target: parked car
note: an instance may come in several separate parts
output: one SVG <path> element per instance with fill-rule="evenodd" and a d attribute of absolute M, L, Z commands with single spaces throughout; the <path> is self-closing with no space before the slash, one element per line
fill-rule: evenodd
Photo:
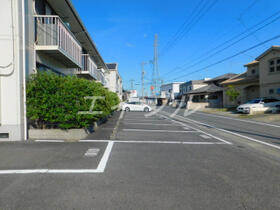
<path fill-rule="evenodd" d="M 273 98 L 258 98 L 249 101 L 245 104 L 243 104 L 237 107 L 237 112 L 246 113 L 250 113 L 250 109 L 252 111 L 256 111 L 265 112 L 270 111 L 276 107 L 278 105 L 280 105 L 280 100 Z"/>
<path fill-rule="evenodd" d="M 141 111 L 148 112 L 152 111 L 152 108 L 149 106 L 140 102 L 126 102 L 128 103 L 124 103 L 122 107 L 122 110 L 129 111 Z"/>

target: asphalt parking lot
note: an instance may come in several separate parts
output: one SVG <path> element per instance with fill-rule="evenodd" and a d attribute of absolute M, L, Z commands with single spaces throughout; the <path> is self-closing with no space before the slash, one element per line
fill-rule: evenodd
<path fill-rule="evenodd" d="M 121 115 L 115 138 L 109 140 L 88 139 L 70 143 L 62 142 L 1 143 L 0 154 L 0 209 L 124 209 L 223 209 L 280 209 L 280 201 L 279 197 L 280 189 L 280 169 L 279 158 L 268 156 L 225 136 L 199 129 L 191 124 L 173 120 L 160 115 L 144 116 L 147 113 L 127 112 Z"/>

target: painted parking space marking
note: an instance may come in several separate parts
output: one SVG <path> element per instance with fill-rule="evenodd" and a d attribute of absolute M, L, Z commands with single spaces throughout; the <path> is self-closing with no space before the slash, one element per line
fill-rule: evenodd
<path fill-rule="evenodd" d="M 161 126 L 176 126 L 173 124 L 165 124 L 157 123 L 159 124 L 153 123 L 141 123 L 135 122 L 137 123 L 133 123 L 129 122 L 131 123 L 127 123 L 123 122 L 126 124 L 133 125 L 146 125 Z"/>
<path fill-rule="evenodd" d="M 63 140 L 35 140 L 35 142 L 44 142 L 42 143 L 46 142 L 50 142 L 51 143 L 52 142 L 57 143 L 66 142 Z"/>
<path fill-rule="evenodd" d="M 84 155 L 84 156 L 89 157 L 93 157 L 97 156 L 100 150 L 99 148 L 91 148 L 89 149 L 88 149 Z"/>
<path fill-rule="evenodd" d="M 154 130 L 142 129 L 122 129 L 122 131 L 131 132 L 159 132 L 163 133 L 161 132 L 172 133 L 196 133 L 199 131 L 194 130 L 190 131 L 182 130 L 160 130 L 162 129 L 158 130 Z"/>
<path fill-rule="evenodd" d="M 167 119 L 168 119 L 174 122 L 174 123 L 177 122 L 178 124 L 185 125 L 185 126 L 190 128 L 198 132 L 202 133 L 211 137 L 227 144 L 230 144 L 231 146 L 232 143 L 225 140 L 219 137 L 213 135 L 209 133 L 203 131 L 199 129 L 193 127 L 189 125 L 184 124 L 186 123 L 180 122 L 178 121 L 166 116 L 162 114 L 160 114 L 158 113 L 157 115 L 164 117 Z M 185 118 L 181 117 L 181 116 L 176 115 L 175 117 L 179 118 L 180 116 L 180 119 L 183 118 L 185 121 Z M 164 111 L 161 112 L 163 113 L 170 114 Z"/>
<path fill-rule="evenodd" d="M 89 174 L 100 173 L 104 173 L 106 166 L 110 156 L 114 143 L 113 141 L 103 141 L 105 142 L 109 143 L 108 144 L 100 161 L 96 169 L 20 169 L 4 170 L 0 170 L 0 175 L 11 174 Z"/>

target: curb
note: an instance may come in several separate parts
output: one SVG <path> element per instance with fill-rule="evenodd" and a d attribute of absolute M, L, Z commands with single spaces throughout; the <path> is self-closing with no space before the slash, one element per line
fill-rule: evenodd
<path fill-rule="evenodd" d="M 115 127 L 113 130 L 112 135 L 110 137 L 111 140 L 116 138 L 117 131 L 121 120 L 123 118 L 124 112 L 125 111 L 121 111 L 121 113 Z"/>

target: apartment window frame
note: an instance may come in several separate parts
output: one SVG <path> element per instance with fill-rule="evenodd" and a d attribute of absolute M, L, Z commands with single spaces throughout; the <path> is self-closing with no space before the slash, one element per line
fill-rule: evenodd
<path fill-rule="evenodd" d="M 269 95 L 273 95 L 275 92 L 276 91 L 272 88 L 268 90 L 269 94 Z"/>
<path fill-rule="evenodd" d="M 275 58 L 271 59 L 268 61 L 269 71 L 270 75 L 272 72 L 272 74 L 274 73 L 278 73 L 276 72 L 280 73 L 280 57 Z"/>

